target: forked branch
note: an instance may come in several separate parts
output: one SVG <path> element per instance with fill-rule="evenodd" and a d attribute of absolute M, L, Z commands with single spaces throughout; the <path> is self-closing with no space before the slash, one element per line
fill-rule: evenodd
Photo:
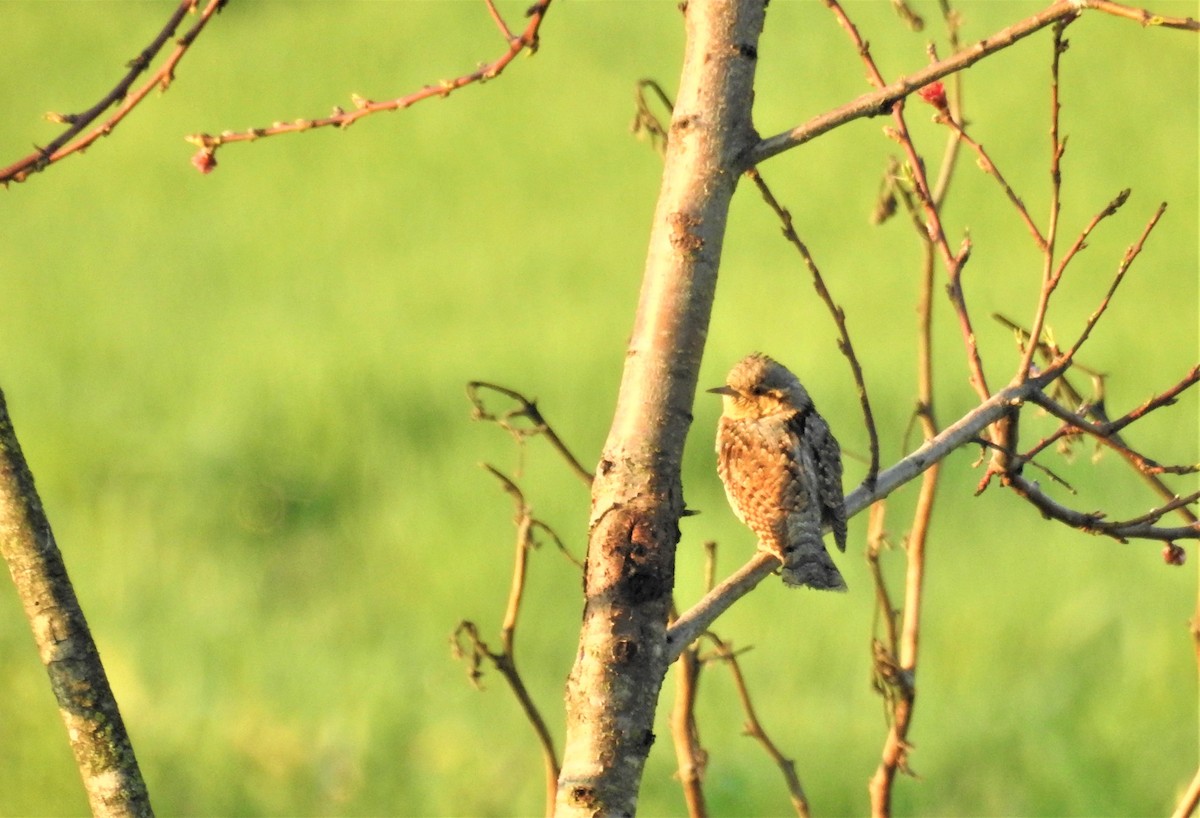
<path fill-rule="evenodd" d="M 486 469 L 499 480 L 515 504 L 514 523 L 517 531 L 512 579 L 501 631 L 502 649 L 493 651 L 481 636 L 475 623 L 464 619 L 450 637 L 455 656 L 467 660 L 469 680 L 477 687 L 482 676 L 481 666 L 486 660 L 500 673 L 517 699 L 538 740 L 543 758 L 545 793 L 545 812 L 547 816 L 553 815 L 559 765 L 553 741 L 545 721 L 525 685 L 516 663 L 515 648 L 518 621 L 527 577 L 529 553 L 537 544 L 534 532 L 539 530 L 551 536 L 560 550 L 567 553 L 560 539 L 549 526 L 535 518 L 519 487 L 508 477 L 493 467 L 485 465 Z"/>
<path fill-rule="evenodd" d="M 187 14 L 196 12 L 200 0 L 182 0 L 159 34 L 128 65 L 129 70 L 116 86 L 90 108 L 77 114 L 46 114 L 49 120 L 69 126 L 61 134 L 49 143 L 0 171 L 0 184 L 26 181 L 29 176 L 74 153 L 81 152 L 101 137 L 107 136 L 155 87 L 165 92 L 174 78 L 175 68 L 214 14 L 224 6 L 227 0 L 209 0 L 198 19 L 188 31 L 176 40 L 176 47 L 165 61 L 142 86 L 130 93 L 133 84 L 150 66 L 154 58 L 175 32 Z M 85 133 L 105 112 L 119 103 L 117 109 L 98 126 Z"/>

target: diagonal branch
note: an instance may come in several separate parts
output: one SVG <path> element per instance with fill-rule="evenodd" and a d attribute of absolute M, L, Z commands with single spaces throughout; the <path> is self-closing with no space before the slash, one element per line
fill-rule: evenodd
<path fill-rule="evenodd" d="M 1083 10 L 1092 9 L 1138 21 L 1152 21 L 1152 25 L 1200 32 L 1200 23 L 1192 19 L 1152 14 L 1104 0 L 1057 0 L 1040 12 L 979 41 L 948 58 L 933 63 L 909 75 L 784 132 L 760 140 L 742 159 L 743 167 L 749 167 L 809 141 L 853 120 L 888 113 L 896 102 L 937 80 L 962 70 L 993 53 L 1008 47 L 1059 20 L 1077 15 Z"/>
<path fill-rule="evenodd" d="M 1134 244 L 1128 248 L 1118 268 L 1111 285 L 1095 311 L 1089 316 L 1079 337 L 1067 352 L 1059 359 L 1063 363 L 1069 363 L 1077 353 L 1109 306 L 1112 298 L 1132 263 L 1140 253 L 1147 238 L 1163 215 L 1167 206 L 1165 202 L 1159 206 Z"/>
<path fill-rule="evenodd" d="M 510 434 L 519 444 L 527 437 L 544 436 L 550 444 L 563 458 L 573 473 L 588 486 L 592 483 L 593 476 L 577 459 L 540 412 L 536 400 L 528 398 L 521 393 L 503 386 L 481 381 L 472 381 L 467 384 L 466 390 L 473 407 L 472 419 L 495 423 Z M 488 409 L 481 394 L 485 390 L 501 394 L 515 402 L 516 407 L 497 413 Z M 512 421 L 524 418 L 529 426 L 519 425 Z"/>
<path fill-rule="evenodd" d="M 200 149 L 193 161 L 204 173 L 216 166 L 215 153 L 223 145 L 240 142 L 252 142 L 262 138 L 332 127 L 344 130 L 363 118 L 381 112 L 403 110 L 421 101 L 436 97 L 443 98 L 466 86 L 483 83 L 499 76 L 521 52 L 536 53 L 539 43 L 539 31 L 552 0 L 538 0 L 525 11 L 529 21 L 520 35 L 513 35 L 491 0 L 486 0 L 489 13 L 506 39 L 507 49 L 499 57 L 469 73 L 425 87 L 404 96 L 385 101 L 372 101 L 356 95 L 352 96 L 353 111 L 335 107 L 330 116 L 274 123 L 270 126 L 253 128 L 242 131 L 225 131 L 218 135 L 203 133 L 188 135 L 186 140 Z"/>
<path fill-rule="evenodd" d="M 101 137 L 106 136 L 155 88 L 165 91 L 173 80 L 175 68 L 214 14 L 224 6 L 227 0 L 209 0 L 196 22 L 183 36 L 176 40 L 176 47 L 164 63 L 147 82 L 130 95 L 129 90 L 138 77 L 147 70 L 153 59 L 171 37 L 186 15 L 195 11 L 199 0 L 182 0 L 164 27 L 151 43 L 129 63 L 129 71 L 108 94 L 86 111 L 72 115 L 50 114 L 48 118 L 69 126 L 61 135 L 48 144 L 0 171 L 0 184 L 26 181 L 30 176 L 73 153 L 81 152 Z M 85 130 L 107 110 L 120 101 L 118 109 L 100 125 L 81 137 Z"/>
<path fill-rule="evenodd" d="M 42 663 L 46 668 L 94 816 L 152 816 L 153 812 L 133 748 L 89 628 L 72 585 L 16 435 L 2 391 L 0 394 L 0 552 L 5 560 L 28 619 Z"/>

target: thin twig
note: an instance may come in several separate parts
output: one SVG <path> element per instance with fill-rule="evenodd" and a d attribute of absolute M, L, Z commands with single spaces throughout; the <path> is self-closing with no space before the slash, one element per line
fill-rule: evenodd
<path fill-rule="evenodd" d="M 1055 365 L 1070 362 L 1090 335 L 1096 324 L 1107 309 L 1112 298 L 1132 263 L 1140 253 L 1147 238 L 1165 212 L 1167 205 L 1164 201 L 1157 209 L 1136 241 L 1126 252 L 1110 286 L 1099 306 L 1086 321 L 1084 329 L 1076 341 Z"/>
<path fill-rule="evenodd" d="M 876 771 L 868 785 L 872 806 L 872 814 L 881 818 L 891 814 L 892 788 L 897 772 L 912 774 L 908 759 L 911 744 L 908 739 L 916 701 L 916 678 L 919 654 L 921 616 L 923 609 L 925 570 L 925 552 L 940 467 L 935 465 L 924 473 L 913 517 L 913 524 L 906 542 L 906 581 L 898 647 L 892 654 L 895 658 L 894 681 L 891 687 L 892 695 L 891 723 Z"/>
<path fill-rule="evenodd" d="M 883 537 L 883 505 L 874 504 L 869 528 L 874 554 L 872 564 L 877 590 L 878 615 L 885 617 L 887 646 L 876 638 L 871 641 L 876 687 L 883 693 L 889 716 L 889 726 L 878 766 L 868 785 L 873 815 L 890 816 L 894 781 L 897 773 L 911 773 L 908 757 L 911 746 L 908 737 L 916 701 L 916 680 L 925 571 L 925 550 L 940 468 L 936 463 L 923 474 L 910 532 L 906 544 L 906 578 L 903 606 L 900 612 L 894 611 L 878 561 L 878 549 Z M 935 240 L 933 232 L 921 230 L 918 234 L 924 250 L 918 301 L 917 352 L 917 417 L 926 444 L 936 438 L 938 429 L 934 417 L 932 321 Z M 947 188 L 941 185 L 940 193 L 929 192 L 928 210 L 936 216 Z M 945 117 L 952 117 L 946 98 L 933 98 Z M 942 176 L 948 177 L 953 167 L 952 161 L 943 164 Z M 947 146 L 948 161 L 952 159 L 957 140 Z M 913 157 L 916 151 L 904 130 L 904 138 Z M 903 126 L 902 116 L 895 115 Z"/>
<path fill-rule="evenodd" d="M 980 399 L 985 400 L 990 393 L 962 287 L 961 274 L 970 254 L 970 243 L 966 239 L 957 252 L 951 250 L 941 220 L 940 213 L 924 170 L 924 163 L 918 153 L 908 130 L 904 114 L 904 99 L 902 95 L 888 104 L 894 125 L 891 134 L 906 153 L 915 195 L 925 214 L 927 233 L 942 257 L 949 280 L 947 291 L 959 322 L 967 357 L 969 379 Z M 868 77 L 872 84 L 881 89 L 885 88 L 885 82 L 870 52 L 868 45 L 837 0 L 821 0 L 833 13 L 839 24 L 845 29 L 868 71 Z M 935 104 L 942 110 L 947 110 L 944 95 Z"/>
<path fill-rule="evenodd" d="M 1068 49 L 1064 34 L 1066 28 L 1074 18 L 1065 18 L 1056 22 L 1053 28 L 1050 95 L 1051 103 L 1050 210 L 1046 234 L 1040 243 L 1043 259 L 1042 288 L 1032 323 L 1031 336 L 1040 339 L 1052 295 L 1061 277 L 1061 273 L 1055 274 L 1055 249 L 1061 205 L 1061 161 L 1066 145 L 1065 139 L 1060 139 L 1059 133 L 1061 105 L 1059 80 L 1062 54 Z M 1029 372 L 1036 350 L 1031 344 L 1023 353 L 1016 376 L 1023 380 Z M 1007 447 L 1013 441 L 997 440 L 1000 445 Z"/>
<path fill-rule="evenodd" d="M 544 436 L 550 444 L 563 458 L 573 473 L 586 485 L 591 485 L 594 476 L 577 459 L 540 412 L 535 399 L 528 398 L 519 392 L 496 384 L 480 381 L 472 381 L 467 384 L 466 391 L 473 408 L 472 419 L 495 423 L 510 434 L 520 443 L 527 437 Z M 481 390 L 496 392 L 514 401 L 516 406 L 499 413 L 489 410 L 481 394 Z M 528 427 L 517 425 L 512 421 L 523 418 L 530 423 Z"/>
<path fill-rule="evenodd" d="M 1200 492 L 1169 503 L 1135 520 L 1105 522 L 1103 512 L 1082 512 L 1062 505 L 1045 494 L 1036 483 L 1018 474 L 1011 474 L 1007 478 L 1012 488 L 1036 507 L 1047 517 L 1063 522 L 1086 533 L 1105 535 L 1123 543 L 1136 539 L 1171 541 L 1185 539 L 1200 539 L 1200 522 L 1180 527 L 1170 528 L 1154 526 L 1154 522 L 1183 503 L 1191 504 L 1200 496 Z"/>
<path fill-rule="evenodd" d="M 989 55 L 1012 45 L 1061 19 L 1075 16 L 1087 8 L 1141 21 L 1152 20 L 1154 25 L 1200 32 L 1200 23 L 1193 19 L 1155 15 L 1103 0 L 1056 0 L 1045 9 L 965 48 L 961 51 L 874 91 L 788 130 L 761 140 L 743 156 L 742 163 L 744 167 L 760 164 L 767 159 L 798 146 L 856 119 L 888 113 L 897 101 L 942 78 L 960 71 Z"/>
<path fill-rule="evenodd" d="M 450 637 L 455 656 L 468 660 L 468 674 L 472 684 L 477 686 L 482 675 L 480 664 L 487 659 L 505 680 L 516 697 L 539 742 L 543 760 L 546 798 L 545 815 L 553 817 L 559 767 L 553 740 L 545 721 L 525 685 L 515 660 L 515 640 L 528 569 L 528 553 L 537 544 L 531 533 L 538 524 L 522 492 L 514 481 L 492 466 L 485 464 L 485 468 L 500 481 L 504 489 L 513 499 L 515 508 L 514 521 L 516 528 L 514 567 L 501 630 L 502 650 L 494 652 L 482 638 L 476 625 L 467 619 L 461 622 Z M 540 524 L 545 531 L 550 529 Z"/>
<path fill-rule="evenodd" d="M 1040 250 L 1045 251 L 1048 246 L 1048 239 L 1043 235 L 1025 206 L 1023 201 L 1016 193 L 983 146 L 967 134 L 960 122 L 949 116 L 939 115 L 936 121 L 947 126 L 957 138 L 975 152 L 981 170 L 994 178 L 1000 185 Z"/>
<path fill-rule="evenodd" d="M 708 814 L 702 784 L 707 761 L 707 754 L 702 745 L 694 711 L 702 663 L 698 659 L 698 647 L 693 643 L 680 656 L 676 666 L 676 697 L 671 716 L 671 730 L 677 765 L 677 773 L 684 796 L 690 818 L 703 818 Z"/>
<path fill-rule="evenodd" d="M 1163 466 L 1129 447 L 1114 433 L 1155 409 L 1173 404 L 1179 394 L 1200 380 L 1200 365 L 1194 367 L 1181 381 L 1118 419 L 1104 422 L 1090 421 L 1080 413 L 1069 411 L 1043 393 L 1035 393 L 1030 396 L 1030 400 L 1064 423 L 1063 427 L 1040 442 L 1023 457 L 1027 461 L 1056 440 L 1071 434 L 1086 434 L 1123 455 L 1143 474 L 1190 474 L 1198 470 L 1197 465 Z"/>
<path fill-rule="evenodd" d="M 507 49 L 501 56 L 469 73 L 425 87 L 410 94 L 382 102 L 369 100 L 356 95 L 352 96 L 353 110 L 346 110 L 336 106 L 330 116 L 274 123 L 270 126 L 253 128 L 242 131 L 225 131 L 218 135 L 203 133 L 188 135 L 186 140 L 200 149 L 196 157 L 206 157 L 215 165 L 215 152 L 224 145 L 239 142 L 251 142 L 267 137 L 331 127 L 344 130 L 363 118 L 380 112 L 403 110 L 421 101 L 436 97 L 446 97 L 458 89 L 474 84 L 479 84 L 498 77 L 521 52 L 536 53 L 539 42 L 539 31 L 552 0 L 538 0 L 525 11 L 529 21 L 520 35 L 513 35 L 490 0 L 486 0 L 489 14 L 506 36 Z"/>
<path fill-rule="evenodd" d="M 1086 401 L 1065 375 L 1060 375 L 1052 386 L 1065 392 L 1068 404 L 1083 407 L 1077 414 L 1093 418 L 1097 429 L 1105 432 L 1108 439 L 1122 450 L 1132 451 L 1119 434 L 1119 430 L 1134 420 L 1159 407 L 1169 405 L 1186 389 L 1200 381 L 1200 364 L 1192 368 L 1180 381 L 1115 421 L 1108 417 L 1102 401 Z M 1140 473 L 1162 499 L 1168 501 L 1176 495 L 1155 473 L 1138 469 Z M 1022 456 L 1026 458 L 1031 458 L 1065 435 L 1069 430 L 1064 427 L 1041 441 Z M 1037 345 L 1040 352 L 1048 362 L 1059 358 L 1059 352 L 1044 341 L 1039 341 Z M 1029 337 L 1028 330 L 997 313 L 994 318 L 1025 337 Z M 1182 508 L 1177 511 L 1189 523 L 1197 523 L 1197 518 L 1188 509 Z M 1083 368 L 1075 362 L 1074 368 Z"/>
<path fill-rule="evenodd" d="M 812 278 L 814 287 L 831 315 L 839 332 L 839 349 L 848 361 L 854 378 L 869 440 L 870 462 L 864 484 L 872 485 L 879 470 L 880 459 L 878 435 L 861 366 L 855 353 L 849 333 L 844 310 L 836 304 L 813 257 L 796 231 L 789 211 L 779 203 L 756 167 L 745 172 L 759 190 L 764 200 L 780 220 L 784 236 L 800 254 Z"/>
<path fill-rule="evenodd" d="M 709 631 L 703 635 L 715 646 L 716 651 L 715 658 L 723 662 L 729 667 L 746 720 L 744 727 L 744 733 L 758 741 L 779 769 L 787 786 L 793 809 L 799 818 L 806 818 L 810 815 L 808 802 L 793 760 L 784 756 L 766 732 L 757 716 L 746 682 L 736 655 L 731 646 Z"/>
<path fill-rule="evenodd" d="M 145 71 L 166 42 L 170 40 L 186 15 L 195 11 L 199 0 L 182 0 L 161 31 L 148 46 L 128 63 L 129 71 L 101 100 L 87 110 L 77 114 L 48 114 L 50 120 L 68 125 L 67 129 L 50 143 L 0 171 L 0 184 L 25 181 L 33 174 L 74 153 L 81 152 L 101 137 L 107 136 L 155 87 L 165 92 L 173 80 L 175 68 L 214 14 L 224 6 L 227 0 L 209 0 L 195 24 L 181 37 L 176 39 L 176 47 L 161 67 L 140 87 L 131 93 L 132 84 Z M 107 110 L 120 102 L 116 111 L 86 135 L 79 136 Z"/>

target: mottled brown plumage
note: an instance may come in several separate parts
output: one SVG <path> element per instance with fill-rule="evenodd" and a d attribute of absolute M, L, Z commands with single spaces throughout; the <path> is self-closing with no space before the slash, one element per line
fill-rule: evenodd
<path fill-rule="evenodd" d="M 845 591 L 847 586 L 824 546 L 821 529 L 827 524 L 832 528 L 838 548 L 844 551 L 846 538 L 846 513 L 841 482 L 842 470 L 839 446 L 799 380 L 790 371 L 765 355 L 755 353 L 743 359 L 730 371 L 726 385 L 709 391 L 723 395 L 723 411 L 717 434 L 718 471 L 735 514 L 759 537 L 759 548 L 777 556 L 783 565 L 782 576 L 786 585 Z"/>

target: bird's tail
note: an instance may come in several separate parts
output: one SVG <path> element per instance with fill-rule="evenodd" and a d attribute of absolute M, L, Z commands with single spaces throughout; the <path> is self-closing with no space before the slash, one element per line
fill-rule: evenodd
<path fill-rule="evenodd" d="M 846 591 L 848 586 L 824 546 L 823 542 L 818 540 L 815 548 L 797 548 L 783 558 L 782 580 L 785 584 L 792 587 L 807 587 L 822 590 Z"/>

